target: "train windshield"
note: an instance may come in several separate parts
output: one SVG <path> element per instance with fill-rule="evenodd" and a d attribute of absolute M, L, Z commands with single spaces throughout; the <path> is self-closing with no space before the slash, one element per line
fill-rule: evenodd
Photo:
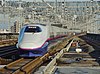
<path fill-rule="evenodd" d="M 32 32 L 37 33 L 42 31 L 40 27 L 36 26 L 28 26 L 27 28 L 26 26 L 25 32 Z"/>

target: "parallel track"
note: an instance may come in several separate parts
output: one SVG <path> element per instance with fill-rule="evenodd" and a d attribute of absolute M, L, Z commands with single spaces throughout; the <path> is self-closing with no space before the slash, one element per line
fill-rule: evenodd
<path fill-rule="evenodd" d="M 91 45 L 99 49 L 100 49 L 100 41 L 98 39 L 98 41 L 94 39 L 92 39 L 88 37 L 87 36 L 87 35 L 79 37 L 81 38 Z"/>
<path fill-rule="evenodd" d="M 0 57 L 5 58 L 7 58 L 13 56 L 18 55 L 18 49 L 14 46 L 16 45 L 12 45 L 12 46 L 0 47 Z"/>
<path fill-rule="evenodd" d="M 76 36 L 70 36 L 66 38 L 59 43 L 53 48 L 52 48 L 48 51 L 49 52 L 44 55 L 45 56 L 38 57 L 34 59 L 24 59 L 22 58 L 13 62 L 9 64 L 3 68 L 0 69 L 0 74 L 29 74 L 36 70 L 42 63 L 43 65 L 43 62 L 47 61 L 50 55 L 51 57 L 53 55 L 65 47 L 70 41 L 71 40 Z"/>
<path fill-rule="evenodd" d="M 16 74 L 17 71 L 23 72 L 24 73 L 23 69 L 22 71 L 23 67 L 24 67 L 28 64 L 34 60 L 30 59 L 24 59 L 22 58 L 18 60 L 9 64 L 2 69 L 1 71 L 0 69 L 0 72 L 3 72 L 0 74 L 12 74 L 10 73 L 15 74 Z M 17 72 L 17 74 L 18 74 L 18 73 Z"/>
<path fill-rule="evenodd" d="M 26 74 L 24 73 L 28 74 L 36 70 L 37 68 L 38 67 L 44 62 L 48 59 L 48 57 L 54 54 L 59 51 L 66 46 L 67 42 L 66 44 L 67 41 L 62 41 L 64 42 L 57 44 L 59 45 L 54 46 L 56 47 L 52 49 L 52 52 L 51 49 L 48 53 L 41 57 L 37 57 L 36 59 L 24 59 L 22 58 L 9 64 L 5 67 L 1 69 L 0 70 L 1 74 Z M 58 50 L 58 48 L 59 48 L 59 49 Z"/>
<path fill-rule="evenodd" d="M 92 47 L 86 43 L 84 42 L 86 41 L 81 40 L 81 42 L 78 38 L 76 41 L 77 42 L 79 42 L 80 47 L 77 48 L 80 48 L 82 49 L 82 52 L 80 53 L 76 53 L 75 49 L 78 47 L 77 46 L 77 45 L 73 47 L 69 44 L 68 46 L 60 51 L 50 63 L 45 67 L 44 68 L 42 71 L 42 74 L 56 74 L 54 73 L 56 69 L 60 68 L 59 72 L 60 71 L 61 71 L 61 69 L 66 68 L 72 67 L 76 69 L 76 67 L 81 67 L 79 68 L 83 67 L 87 67 L 85 68 L 90 67 L 99 67 L 100 69 L 100 58 L 94 58 L 94 56 L 90 54 L 90 53 L 94 51 Z M 62 72 L 62 73 L 61 74 L 67 74 L 65 73 L 63 71 L 65 70 L 62 70 Z M 71 73 L 67 73 L 68 74 L 72 73 L 70 72 Z M 99 54 L 94 54 L 97 55 Z M 100 54 L 99 55 L 100 57 Z"/>
<path fill-rule="evenodd" d="M 0 40 L 0 47 L 8 46 L 11 45 L 15 45 L 17 43 L 17 39 L 9 39 L 5 40 Z"/>

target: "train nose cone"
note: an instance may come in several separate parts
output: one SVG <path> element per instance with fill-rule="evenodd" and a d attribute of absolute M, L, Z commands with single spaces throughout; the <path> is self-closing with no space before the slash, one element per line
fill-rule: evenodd
<path fill-rule="evenodd" d="M 21 43 L 20 48 L 25 49 L 34 49 L 42 46 L 40 45 L 42 44 L 32 43 L 26 43 L 26 42 L 22 44 Z"/>

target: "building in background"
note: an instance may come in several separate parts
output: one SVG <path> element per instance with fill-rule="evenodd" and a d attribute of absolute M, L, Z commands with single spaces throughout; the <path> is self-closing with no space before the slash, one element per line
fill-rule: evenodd
<path fill-rule="evenodd" d="M 11 32 L 14 33 L 15 31 L 14 30 L 14 26 L 11 26 Z"/>
<path fill-rule="evenodd" d="M 11 26 L 11 32 L 14 33 L 19 33 L 20 31 L 20 25 L 18 21 L 15 21 L 13 26 Z"/>
<path fill-rule="evenodd" d="M 17 33 L 20 31 L 20 25 L 18 21 L 15 21 L 14 24 L 14 32 Z"/>

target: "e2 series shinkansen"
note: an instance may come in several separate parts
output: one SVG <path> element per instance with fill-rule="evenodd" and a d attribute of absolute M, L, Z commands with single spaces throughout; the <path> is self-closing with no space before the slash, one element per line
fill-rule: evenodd
<path fill-rule="evenodd" d="M 40 56 L 44 55 L 47 51 L 48 46 L 50 41 L 53 40 L 57 39 L 58 38 L 65 37 L 67 34 L 67 30 L 66 29 L 55 26 L 48 25 L 42 24 L 29 24 L 27 25 L 22 27 L 22 28 L 19 35 L 18 39 L 17 48 L 18 48 L 20 52 L 20 56 L 25 57 L 35 57 L 33 56 L 37 57 L 35 56 Z"/>

